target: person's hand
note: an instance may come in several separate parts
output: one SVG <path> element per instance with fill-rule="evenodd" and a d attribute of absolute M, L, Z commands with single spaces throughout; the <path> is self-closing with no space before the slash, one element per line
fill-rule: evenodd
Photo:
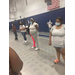
<path fill-rule="evenodd" d="M 49 45 L 51 45 L 51 42 L 49 42 Z"/>

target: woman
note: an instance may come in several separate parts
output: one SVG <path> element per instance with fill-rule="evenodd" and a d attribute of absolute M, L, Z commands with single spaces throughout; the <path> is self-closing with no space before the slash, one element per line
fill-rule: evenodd
<path fill-rule="evenodd" d="M 56 63 L 60 62 L 60 55 L 61 53 L 64 60 L 65 62 L 65 25 L 63 25 L 63 19 L 60 17 L 56 18 L 56 20 L 55 25 L 51 28 L 50 32 L 49 43 L 50 46 L 51 44 L 55 47 L 57 54 L 57 58 L 59 59 L 54 60 L 54 63 Z"/>
<path fill-rule="evenodd" d="M 29 35 L 29 27 L 28 23 L 26 23 L 26 28 Z"/>
<path fill-rule="evenodd" d="M 13 22 L 12 24 L 12 28 L 13 32 L 15 35 L 15 40 L 18 40 L 18 38 L 15 25 L 14 24 Z"/>
<path fill-rule="evenodd" d="M 49 29 L 49 33 L 50 32 L 52 25 L 52 21 L 50 19 L 48 23 L 47 21 L 47 25 Z"/>
<path fill-rule="evenodd" d="M 39 49 L 39 46 L 38 46 L 37 32 L 38 32 L 39 28 L 38 24 L 34 22 L 34 19 L 32 18 L 30 19 L 30 26 L 29 29 L 30 29 L 30 33 L 33 41 L 33 47 L 32 48 L 35 48 L 35 50 L 38 50 Z M 35 45 L 36 44 L 36 45 Z M 36 48 L 35 47 L 36 47 Z"/>
<path fill-rule="evenodd" d="M 9 47 L 9 75 L 22 75 L 20 72 L 23 66 L 23 63 L 19 57 L 13 49 Z"/>
<path fill-rule="evenodd" d="M 20 23 L 20 29 L 19 29 L 21 32 L 23 36 L 25 44 L 27 42 L 26 33 L 27 31 L 25 27 L 21 21 Z"/>

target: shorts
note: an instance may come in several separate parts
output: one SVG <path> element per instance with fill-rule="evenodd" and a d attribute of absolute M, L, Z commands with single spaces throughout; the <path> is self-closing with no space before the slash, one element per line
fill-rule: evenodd
<path fill-rule="evenodd" d="M 66 47 L 55 47 L 54 45 L 54 48 L 62 49 Z"/>

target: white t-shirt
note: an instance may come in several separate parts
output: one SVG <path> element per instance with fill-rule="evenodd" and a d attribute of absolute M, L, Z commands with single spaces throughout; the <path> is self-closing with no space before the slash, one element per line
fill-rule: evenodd
<path fill-rule="evenodd" d="M 56 29 L 55 25 L 51 28 L 50 32 L 52 32 L 51 42 L 53 46 L 58 47 L 65 47 L 65 25 L 63 24 L 60 29 Z"/>
<path fill-rule="evenodd" d="M 28 28 L 28 25 L 26 25 L 26 28 Z"/>
<path fill-rule="evenodd" d="M 31 33 L 31 31 L 32 31 L 36 32 L 34 31 L 38 31 L 37 30 L 35 26 L 39 24 L 34 22 L 32 25 L 31 23 L 29 28 Z"/>
<path fill-rule="evenodd" d="M 49 28 L 53 27 L 52 26 L 52 22 L 47 22 Z"/>
<path fill-rule="evenodd" d="M 20 25 L 20 29 L 26 28 L 25 27 L 25 25 Z M 21 30 L 21 32 L 26 32 L 26 30 Z"/>

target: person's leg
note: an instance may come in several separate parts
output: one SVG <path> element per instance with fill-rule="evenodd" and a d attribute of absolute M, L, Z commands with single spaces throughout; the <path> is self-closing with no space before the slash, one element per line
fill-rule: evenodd
<path fill-rule="evenodd" d="M 15 36 L 17 40 L 18 39 L 17 34 L 17 32 L 15 32 Z"/>
<path fill-rule="evenodd" d="M 31 36 L 33 43 L 33 47 L 36 47 L 35 42 L 35 41 L 32 35 Z"/>
<path fill-rule="evenodd" d="M 26 32 L 23 33 L 24 40 L 27 40 L 26 36 Z"/>
<path fill-rule="evenodd" d="M 24 40 L 24 33 L 25 32 L 21 32 L 21 33 L 23 37 Z M 22 41 L 24 42 L 26 41 Z"/>
<path fill-rule="evenodd" d="M 21 33 L 23 37 L 23 32 L 21 32 Z"/>
<path fill-rule="evenodd" d="M 60 62 L 60 50 L 57 48 L 55 48 L 57 53 L 57 57 Z"/>
<path fill-rule="evenodd" d="M 16 39 L 16 32 L 13 32 L 15 36 L 15 41 Z"/>
<path fill-rule="evenodd" d="M 29 27 L 28 29 L 28 35 L 29 33 Z"/>
<path fill-rule="evenodd" d="M 36 49 L 34 50 L 38 50 L 39 48 L 37 36 L 37 31 L 34 35 L 34 37 L 36 44 Z"/>
<path fill-rule="evenodd" d="M 21 32 L 21 33 L 24 39 L 24 32 Z"/>
<path fill-rule="evenodd" d="M 36 48 L 39 48 L 38 41 L 37 35 L 36 37 Z"/>
<path fill-rule="evenodd" d="M 64 63 L 65 61 L 65 49 L 64 47 L 61 51 L 63 59 L 64 59 Z"/>

